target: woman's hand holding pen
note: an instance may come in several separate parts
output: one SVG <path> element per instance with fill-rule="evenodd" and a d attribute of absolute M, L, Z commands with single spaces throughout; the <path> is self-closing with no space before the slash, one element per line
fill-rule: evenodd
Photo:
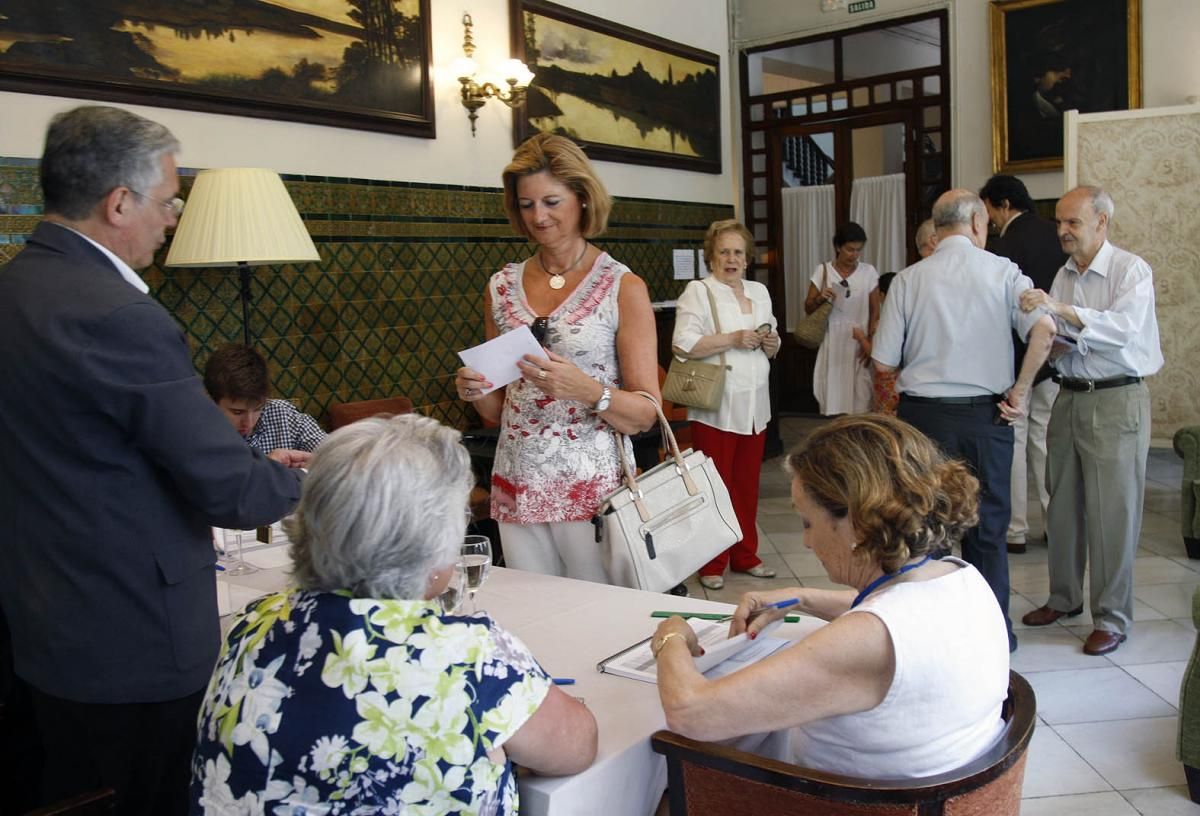
<path fill-rule="evenodd" d="M 745 632 L 750 639 L 756 638 L 759 632 L 769 624 L 784 617 L 788 611 L 795 611 L 795 607 L 800 604 L 800 598 L 803 591 L 798 587 L 762 592 L 750 592 L 743 595 L 731 619 L 729 634 L 730 638 Z"/>

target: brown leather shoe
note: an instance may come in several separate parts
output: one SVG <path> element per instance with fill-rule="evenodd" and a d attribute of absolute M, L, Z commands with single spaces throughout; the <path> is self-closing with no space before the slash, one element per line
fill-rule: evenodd
<path fill-rule="evenodd" d="M 1082 614 L 1083 608 L 1081 606 L 1069 612 L 1061 612 L 1044 605 L 1023 616 L 1022 623 L 1027 626 L 1043 626 L 1048 625 L 1064 617 L 1075 617 Z"/>
<path fill-rule="evenodd" d="M 1083 647 L 1084 653 L 1095 656 L 1105 655 L 1116 650 L 1120 644 L 1126 640 L 1127 636 L 1123 634 L 1097 629 L 1089 635 Z"/>

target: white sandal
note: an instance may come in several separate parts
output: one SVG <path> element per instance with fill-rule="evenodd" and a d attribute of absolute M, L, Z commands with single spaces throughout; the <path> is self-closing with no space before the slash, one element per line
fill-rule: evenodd
<path fill-rule="evenodd" d="M 775 569 L 766 566 L 762 563 L 742 572 L 753 577 L 760 578 L 772 578 L 776 577 L 777 573 Z"/>
<path fill-rule="evenodd" d="M 704 588 L 712 590 L 721 590 L 724 586 L 724 578 L 720 575 L 701 575 L 698 580 Z"/>

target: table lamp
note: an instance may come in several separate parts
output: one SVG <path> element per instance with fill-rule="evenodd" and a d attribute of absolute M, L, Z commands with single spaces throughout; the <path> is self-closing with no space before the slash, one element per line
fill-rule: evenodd
<path fill-rule="evenodd" d="M 249 321 L 251 265 L 294 263 L 318 261 L 319 255 L 278 173 L 267 169 L 245 168 L 224 168 L 200 171 L 196 177 L 174 235 L 166 260 L 166 266 L 195 267 L 238 266 L 245 346 L 251 344 Z"/>

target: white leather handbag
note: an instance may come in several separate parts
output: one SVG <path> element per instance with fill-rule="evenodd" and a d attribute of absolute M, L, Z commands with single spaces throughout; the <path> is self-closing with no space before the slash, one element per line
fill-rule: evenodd
<path fill-rule="evenodd" d="M 616 585 L 660 592 L 676 586 L 719 553 L 741 540 L 742 534 L 728 492 L 711 459 L 701 452 L 690 449 L 682 453 L 659 403 L 649 393 L 637 392 L 655 405 L 669 458 L 636 478 L 625 454 L 622 434 L 616 434 L 625 484 L 604 498 L 593 520 L 604 552 L 610 581 Z"/>

